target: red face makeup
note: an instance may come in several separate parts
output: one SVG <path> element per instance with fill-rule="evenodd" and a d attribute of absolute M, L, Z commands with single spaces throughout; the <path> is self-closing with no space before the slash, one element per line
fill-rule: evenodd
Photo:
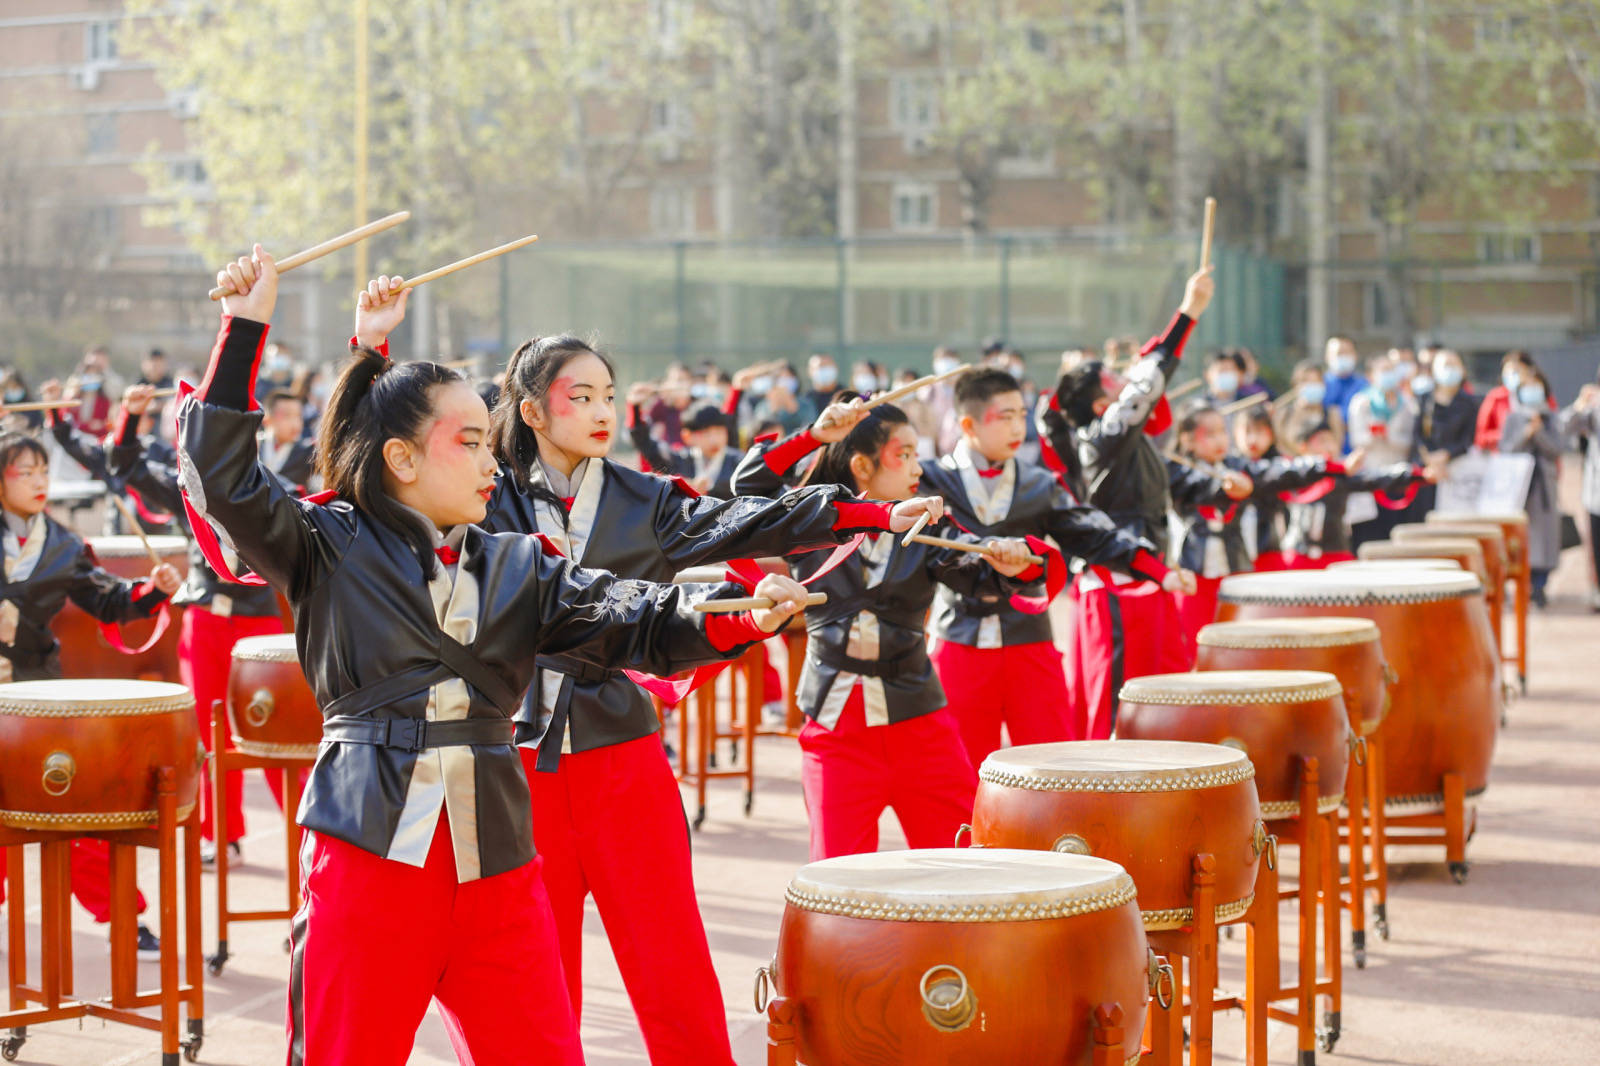
<path fill-rule="evenodd" d="M 554 381 L 548 394 L 550 411 L 553 416 L 559 418 L 568 417 L 574 413 L 575 407 L 570 394 L 575 380 L 569 376 L 561 376 Z"/>

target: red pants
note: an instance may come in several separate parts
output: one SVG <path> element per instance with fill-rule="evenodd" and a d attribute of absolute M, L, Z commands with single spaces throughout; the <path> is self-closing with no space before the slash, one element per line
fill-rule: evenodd
<path fill-rule="evenodd" d="M 77 839 L 72 842 L 69 861 L 71 887 L 73 894 L 97 923 L 107 923 L 110 919 L 109 870 L 109 844 L 103 840 Z M 0 847 L 0 903 L 5 901 L 8 850 Z M 137 893 L 137 910 L 141 915 L 148 909 L 143 893 Z"/>
<path fill-rule="evenodd" d="M 836 727 L 830 731 L 807 718 L 798 737 L 803 754 L 802 781 L 810 825 L 810 860 L 877 851 L 879 818 L 886 806 L 894 808 L 910 848 L 950 848 L 961 825 L 971 821 L 977 778 L 953 716 L 945 709 L 890 725 L 870 726 L 865 723 L 863 693 L 859 683 L 851 694 Z"/>
<path fill-rule="evenodd" d="M 338 840 L 308 832 L 302 851 L 303 906 L 294 919 L 287 1024 L 289 1066 L 404 1066 L 430 1000 L 436 999 L 459 1062 L 479 1066 L 581 1066 L 583 1059 L 576 1022 L 566 997 L 550 903 L 541 885 L 539 860 L 493 877 L 458 884 L 446 817 L 442 812 L 424 868 L 386 860 Z"/>
<path fill-rule="evenodd" d="M 1292 555 L 1281 551 L 1267 551 L 1258 555 L 1254 562 L 1254 569 L 1258 572 L 1271 572 L 1287 570 L 1292 568 Z"/>
<path fill-rule="evenodd" d="M 1107 584 L 1085 590 L 1076 581 L 1069 592 L 1073 609 L 1071 647 L 1066 656 L 1070 678 L 1071 706 L 1069 726 L 1071 739 L 1108 739 L 1113 731 L 1118 694 L 1124 681 L 1153 674 L 1183 671 L 1180 624 L 1171 595 L 1153 582 L 1123 585 Z"/>
<path fill-rule="evenodd" d="M 209 753 L 212 747 L 211 724 L 213 702 L 227 699 L 232 649 L 242 637 L 280 633 L 284 630 L 280 616 L 259 617 L 218 615 L 202 607 L 191 607 L 183 612 L 178 646 L 180 673 L 183 682 L 194 694 L 202 741 Z M 242 771 L 229 771 L 226 779 L 228 832 L 231 841 L 240 839 L 245 833 Z M 202 788 L 201 834 L 207 840 L 214 840 L 213 792 L 208 761 Z M 283 807 L 283 789 L 278 772 L 264 772 L 279 807 Z"/>
<path fill-rule="evenodd" d="M 1324 569 L 1336 562 L 1355 560 L 1356 556 L 1349 552 L 1339 552 L 1326 552 L 1316 557 L 1294 553 L 1285 553 L 1285 559 L 1289 569 Z"/>
<path fill-rule="evenodd" d="M 985 650 L 938 639 L 930 652 L 973 767 L 980 767 L 985 757 L 1000 747 L 1001 727 L 1003 722 L 1011 745 L 1065 741 L 1071 736 L 1068 721 L 1069 699 L 1061 654 L 1051 642 L 1038 642 Z"/>
<path fill-rule="evenodd" d="M 727 1019 L 693 885 L 688 827 L 676 781 L 657 734 L 584 752 L 563 754 L 554 774 L 535 771 L 536 749 L 521 749 L 530 784 L 535 842 L 541 856 L 573 1014 L 582 1017 L 582 932 L 585 897 L 593 895 L 654 1066 L 733 1066 Z"/>
<path fill-rule="evenodd" d="M 1179 619 L 1181 635 L 1182 672 L 1193 668 L 1197 655 L 1197 636 L 1200 629 L 1216 620 L 1219 589 L 1222 579 L 1196 576 L 1197 589 L 1193 595 L 1178 593 L 1172 595 Z"/>

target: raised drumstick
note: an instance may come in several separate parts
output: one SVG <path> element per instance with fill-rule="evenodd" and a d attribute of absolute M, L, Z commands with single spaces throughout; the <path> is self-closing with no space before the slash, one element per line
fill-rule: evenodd
<path fill-rule="evenodd" d="M 775 606 L 775 601 L 765 597 L 748 597 L 744 598 L 704 601 L 694 604 L 693 609 L 699 613 L 732 613 L 751 610 L 768 609 Z M 828 602 L 826 593 L 817 592 L 808 594 L 804 602 L 805 606 L 815 606 Z"/>
<path fill-rule="evenodd" d="M 156 550 L 132 511 L 121 497 L 114 492 L 108 494 L 111 500 L 121 513 L 124 520 L 139 538 L 155 566 L 164 565 L 164 561 Z"/>
<path fill-rule="evenodd" d="M 31 401 L 13 404 L 0 405 L 5 413 L 56 410 L 77 407 L 83 402 L 83 397 L 49 401 Z M 177 394 L 177 388 L 156 389 L 151 395 L 153 399 L 170 397 Z"/>
<path fill-rule="evenodd" d="M 398 287 L 402 290 L 411 289 L 487 260 L 510 252 L 535 242 L 539 239 L 537 235 L 529 235 L 519 239 L 473 255 L 409 279 L 404 279 Z"/>
<path fill-rule="evenodd" d="M 1202 271 L 1210 266 L 1216 204 L 1215 198 L 1207 197 L 1204 204 L 1204 208 L 1200 265 Z"/>
<path fill-rule="evenodd" d="M 315 246 L 277 261 L 277 271 L 280 275 L 393 227 L 409 219 L 410 211 L 399 211 L 347 232 Z M 219 286 L 209 290 L 209 298 L 214 301 L 219 300 L 235 291 L 231 286 Z"/>
<path fill-rule="evenodd" d="M 1219 408 L 1219 412 L 1225 416 L 1239 412 L 1268 401 L 1267 393 L 1258 393 L 1224 405 Z"/>
<path fill-rule="evenodd" d="M 971 553 L 987 555 L 991 554 L 990 549 L 985 545 L 918 534 L 913 537 L 908 535 L 907 540 L 916 543 L 937 547 L 947 548 Z M 1046 561 L 1043 557 L 1031 554 L 1026 557 L 1033 565 L 1044 565 Z"/>
<path fill-rule="evenodd" d="M 902 546 L 908 546 L 914 542 L 922 532 L 929 522 L 930 518 L 930 514 L 925 511 L 916 521 L 912 528 L 905 535 L 902 540 Z"/>
<path fill-rule="evenodd" d="M 860 409 L 867 410 L 911 394 L 924 387 L 929 386 L 958 375 L 972 368 L 969 364 L 963 364 L 943 373 L 928 375 L 882 394 L 875 395 L 860 405 Z"/>
<path fill-rule="evenodd" d="M 1183 384 L 1167 390 L 1165 394 L 1169 402 L 1195 390 L 1204 384 L 1204 378 L 1196 378 Z"/>

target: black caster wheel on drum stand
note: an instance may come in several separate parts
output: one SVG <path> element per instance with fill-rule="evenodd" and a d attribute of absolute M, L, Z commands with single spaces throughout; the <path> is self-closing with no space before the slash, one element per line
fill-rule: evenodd
<path fill-rule="evenodd" d="M 743 812 L 747 818 L 751 816 L 753 808 L 753 791 L 746 791 L 744 799 Z"/>
<path fill-rule="evenodd" d="M 1390 938 L 1390 932 L 1386 914 L 1386 904 L 1380 903 L 1374 906 L 1373 914 L 1374 918 L 1374 925 L 1380 939 L 1387 942 Z"/>
<path fill-rule="evenodd" d="M 1449 871 L 1456 884 L 1460 885 L 1466 883 L 1470 867 L 1468 862 L 1449 862 Z"/>
<path fill-rule="evenodd" d="M 11 1029 L 9 1033 L 0 1044 L 0 1057 L 9 1062 L 16 1061 L 27 1038 L 27 1031 L 25 1027 Z"/>
<path fill-rule="evenodd" d="M 1352 934 L 1352 949 L 1355 966 L 1359 969 L 1365 969 L 1367 959 L 1365 941 L 1365 930 L 1354 930 Z"/>
<path fill-rule="evenodd" d="M 227 941 L 219 941 L 217 951 L 207 958 L 207 970 L 213 976 L 220 976 L 230 956 Z"/>
<path fill-rule="evenodd" d="M 292 938 L 287 936 L 282 940 L 282 950 L 284 954 L 292 954 L 293 947 Z"/>
<path fill-rule="evenodd" d="M 1332 1052 L 1341 1035 L 1341 1019 L 1340 1012 L 1331 1012 L 1324 1013 L 1324 1027 L 1318 1030 L 1317 1037 L 1318 1049 L 1324 1052 Z"/>
<path fill-rule="evenodd" d="M 1297 1058 L 1297 1066 L 1315 1066 L 1315 1051 L 1308 1050 L 1299 1052 Z"/>
<path fill-rule="evenodd" d="M 203 1044 L 203 1019 L 191 1019 L 187 1022 L 188 1038 L 181 1043 L 184 1060 L 191 1063 L 198 1062 L 201 1048 Z"/>
<path fill-rule="evenodd" d="M 706 818 L 706 807 L 702 805 L 698 808 L 697 813 L 692 822 L 692 828 L 697 831 L 700 830 Z"/>
<path fill-rule="evenodd" d="M 1519 683 L 1521 694 L 1526 697 L 1528 691 L 1528 681 L 1526 675 L 1519 674 Z"/>
<path fill-rule="evenodd" d="M 739 758 L 739 742 L 736 740 L 729 740 L 729 766 L 737 766 Z"/>

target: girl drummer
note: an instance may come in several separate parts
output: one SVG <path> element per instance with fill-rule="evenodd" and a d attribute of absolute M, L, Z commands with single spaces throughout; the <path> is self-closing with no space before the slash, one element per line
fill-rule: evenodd
<path fill-rule="evenodd" d="M 732 1063 L 726 1016 L 697 904 L 680 794 L 658 734 L 659 722 L 647 693 L 614 667 L 595 667 L 568 656 L 540 656 L 538 674 L 519 715 L 518 734 L 532 794 L 535 841 L 542 857 L 575 1014 L 581 1012 L 582 930 L 585 897 L 593 894 L 655 1065 Z M 555 336 L 528 341 L 513 355 L 493 418 L 493 446 L 503 468 L 485 528 L 546 535 L 580 563 L 647 580 L 667 580 L 689 566 L 837 544 L 857 533 L 909 528 L 919 514 L 941 515 L 938 500 L 905 500 L 893 506 L 856 501 L 840 487 L 722 500 L 698 496 L 680 481 L 642 474 L 606 458 L 617 430 L 612 369 L 606 358 L 575 337 Z M 650 893 L 639 892 L 640 870 L 649 870 Z"/>
<path fill-rule="evenodd" d="M 799 736 L 803 755 L 802 783 L 810 822 L 810 861 L 877 850 L 880 813 L 892 806 L 911 848 L 948 847 L 962 824 L 970 820 L 978 778 L 928 653 L 923 627 L 939 584 L 984 601 L 999 601 L 1044 577 L 1044 569 L 1029 564 L 1029 542 L 1014 538 L 981 538 L 960 532 L 954 539 L 988 547 L 987 555 L 914 543 L 906 545 L 896 535 L 871 536 L 852 561 L 821 576 L 813 585 L 828 594 L 827 604 L 807 610 L 808 648 L 797 699 L 807 718 Z M 809 482 L 842 486 L 852 493 L 878 499 L 910 499 L 922 478 L 916 431 L 900 408 L 884 404 L 868 412 L 855 408 L 854 428 L 825 446 Z M 782 492 L 781 476 L 766 459 L 775 442 L 762 442 L 747 456 L 735 478 L 751 491 Z M 796 574 L 815 574 L 822 560 L 812 553 L 789 559 Z"/>
<path fill-rule="evenodd" d="M 447 368 L 424 362 L 393 365 L 373 348 L 403 315 L 405 293 L 377 280 L 358 298 L 356 348 L 330 399 L 319 441 L 320 466 L 331 494 L 323 503 L 296 500 L 259 464 L 254 440 L 261 418 L 250 389 L 276 297 L 276 266 L 259 247 L 217 275 L 230 290 L 209 371 L 179 415 L 180 467 L 190 505 L 220 526 L 242 559 L 290 597 L 302 666 L 325 713 L 324 741 L 300 810 L 307 836 L 303 907 L 295 918 L 288 1022 L 290 1063 L 404 1063 L 429 1000 L 437 999 L 460 1060 L 479 1063 L 580 1063 L 582 1058 L 529 821 L 529 799 L 510 720 L 543 652 L 667 673 L 737 654 L 792 618 L 805 594 L 796 581 L 767 575 L 754 591 L 777 605 L 751 614 L 696 616 L 688 601 L 737 590 L 731 586 L 663 586 L 575 568 L 540 538 L 489 534 L 478 528 L 495 487 L 488 412 L 471 385 Z"/>
<path fill-rule="evenodd" d="M 35 437 L 11 430 L 0 435 L 0 509 L 3 513 L 4 575 L 7 592 L 0 604 L 0 681 L 27 681 L 61 677 L 60 646 L 50 627 L 68 599 L 102 623 L 112 624 L 152 617 L 180 584 L 180 575 L 171 565 L 158 565 L 144 583 L 121 579 L 100 568 L 83 540 L 46 514 L 49 468 L 47 451 Z M 74 893 L 99 923 L 110 921 L 109 848 L 104 841 L 78 840 L 71 851 L 71 880 Z M 144 925 L 138 927 L 140 957 L 154 958 L 158 941 Z M 0 849 L 0 902 L 4 899 L 5 854 Z M 137 907 L 141 914 L 147 907 L 141 894 Z"/>

